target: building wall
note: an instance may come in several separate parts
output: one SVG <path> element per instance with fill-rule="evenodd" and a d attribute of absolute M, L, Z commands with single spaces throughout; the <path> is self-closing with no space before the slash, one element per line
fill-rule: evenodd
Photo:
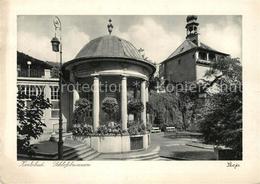
<path fill-rule="evenodd" d="M 197 64 L 196 67 L 196 79 L 199 80 L 203 78 L 204 78 L 204 76 L 206 72 L 209 68 L 208 66 Z"/>
<path fill-rule="evenodd" d="M 18 77 L 17 80 L 17 86 L 26 86 L 27 90 L 31 86 L 35 86 L 33 87 L 40 86 L 43 90 L 45 99 L 49 99 L 51 103 L 52 102 L 51 93 L 52 89 L 50 88 L 54 87 L 58 87 L 58 83 L 59 79 L 55 78 L 50 78 L 50 74 L 49 70 L 45 70 L 45 75 L 40 78 L 26 77 Z M 58 129 L 59 117 L 52 117 L 52 113 L 53 109 L 49 107 L 49 109 L 44 110 L 44 112 L 42 120 L 46 125 L 47 126 L 42 128 L 44 128 L 44 133 L 50 133 L 54 131 L 58 131 Z M 63 123 L 63 128 L 66 132 L 67 128 L 67 123 L 70 119 L 69 118 L 69 111 L 68 107 L 69 107 L 68 103 L 70 103 L 69 94 L 63 92 L 62 97 L 62 103 Z M 27 99 L 24 100 L 29 101 L 29 99 L 25 100 Z"/>
<path fill-rule="evenodd" d="M 195 57 L 195 51 L 193 51 L 175 58 L 165 63 L 163 69 L 164 67 L 164 73 L 165 79 L 172 81 L 178 82 L 187 81 L 192 81 L 196 80 L 196 76 Z"/>
<path fill-rule="evenodd" d="M 164 63 L 160 66 L 160 76 L 164 76 L 164 78 L 168 80 L 177 82 L 188 81 L 193 81 L 205 78 L 204 76 L 206 72 L 209 68 L 209 64 L 212 62 L 216 62 L 220 59 L 226 57 L 225 55 L 218 54 L 213 52 L 209 52 L 202 50 L 199 50 L 195 51 L 189 52 L 183 55 L 179 56 Z"/>

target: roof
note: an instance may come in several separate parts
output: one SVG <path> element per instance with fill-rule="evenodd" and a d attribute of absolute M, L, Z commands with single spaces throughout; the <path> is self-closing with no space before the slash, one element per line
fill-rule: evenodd
<path fill-rule="evenodd" d="M 186 52 L 193 49 L 199 48 L 214 52 L 225 55 L 229 55 L 228 54 L 220 52 L 216 50 L 201 42 L 200 41 L 200 46 L 198 46 L 188 39 L 187 39 L 172 53 L 166 60 L 170 59 L 176 56 Z"/>
<path fill-rule="evenodd" d="M 27 65 L 27 61 L 31 61 L 32 65 L 35 65 L 33 64 L 40 66 L 45 67 L 43 68 L 50 69 L 54 67 L 50 64 L 46 62 L 35 58 L 25 54 L 21 52 L 17 51 L 17 64 Z"/>
<path fill-rule="evenodd" d="M 110 57 L 127 58 L 145 61 L 139 51 L 129 42 L 125 40 L 115 36 L 110 35 L 106 35 L 92 40 L 84 46 L 76 56 L 75 59 L 82 58 L 104 57 Z"/>

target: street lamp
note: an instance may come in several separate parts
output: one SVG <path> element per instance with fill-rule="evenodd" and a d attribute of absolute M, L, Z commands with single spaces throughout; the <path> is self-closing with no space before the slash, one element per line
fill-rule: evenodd
<path fill-rule="evenodd" d="M 56 36 L 52 38 L 54 39 L 51 40 L 52 46 L 52 50 L 55 52 L 59 52 L 59 48 L 60 42 L 59 40 Z"/>
<path fill-rule="evenodd" d="M 51 42 L 52 46 L 52 50 L 55 52 L 59 52 L 60 54 L 60 60 L 59 77 L 59 132 L 58 149 L 58 159 L 61 160 L 63 159 L 63 147 L 62 130 L 63 132 L 62 123 L 63 125 L 62 121 L 61 100 L 61 95 L 62 89 L 61 91 L 62 85 L 62 35 L 61 22 L 60 20 L 56 15 L 53 21 L 53 22 L 55 29 L 55 34 L 54 38 L 52 38 Z M 60 39 L 59 40 L 56 36 L 56 31 L 59 30 Z"/>
<path fill-rule="evenodd" d="M 30 71 L 31 61 L 27 61 L 28 69 L 28 77 L 30 77 Z"/>

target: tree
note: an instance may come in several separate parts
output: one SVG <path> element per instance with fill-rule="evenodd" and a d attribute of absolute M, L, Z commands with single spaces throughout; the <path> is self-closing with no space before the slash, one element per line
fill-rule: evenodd
<path fill-rule="evenodd" d="M 201 123 L 201 129 L 205 139 L 206 143 L 211 143 L 217 145 L 223 145 L 230 148 L 234 151 L 234 159 L 242 159 L 242 67 L 240 62 L 235 59 L 228 58 L 217 62 L 212 63 L 211 68 L 206 75 L 208 76 L 215 77 L 214 93 L 208 90 L 208 94 L 210 95 L 209 102 L 210 105 L 206 107 L 204 112 L 204 117 Z"/>
<path fill-rule="evenodd" d="M 111 97 L 107 97 L 103 100 L 102 105 L 102 107 L 101 107 L 104 112 L 107 113 L 107 114 L 109 117 L 110 122 L 112 119 L 119 110 L 119 106 L 117 100 L 115 98 Z"/>
<path fill-rule="evenodd" d="M 32 154 L 33 152 L 32 145 L 31 147 L 30 142 L 31 138 L 38 139 L 43 132 L 43 127 L 47 127 L 46 126 L 44 122 L 42 122 L 43 110 L 50 108 L 51 106 L 49 99 L 44 99 L 43 95 L 42 94 L 38 96 L 34 97 L 31 98 L 31 102 L 29 106 L 25 106 L 27 105 L 23 99 L 27 98 L 27 96 L 19 91 L 18 90 L 17 103 L 17 119 L 18 123 L 17 128 L 17 152 L 19 153 Z"/>
<path fill-rule="evenodd" d="M 88 114 L 90 107 L 90 101 L 89 103 L 88 99 L 84 98 L 80 98 L 76 103 L 75 105 L 76 107 L 75 111 L 73 113 L 73 123 L 76 124 L 84 124 L 89 123 L 87 124 L 92 124 L 91 119 L 93 118 L 88 118 Z"/>
<path fill-rule="evenodd" d="M 161 93 L 151 92 L 149 103 L 150 105 L 150 113 L 152 116 L 154 120 L 153 122 L 158 126 L 162 127 L 167 126 L 173 126 L 179 129 L 183 128 L 182 127 L 182 120 L 181 113 L 178 106 L 178 96 L 174 93 Z"/>

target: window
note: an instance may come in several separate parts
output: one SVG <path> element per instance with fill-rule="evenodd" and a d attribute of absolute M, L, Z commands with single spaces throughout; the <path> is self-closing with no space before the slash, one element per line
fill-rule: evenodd
<path fill-rule="evenodd" d="M 51 103 L 52 105 L 51 110 L 52 108 L 51 113 L 51 117 L 54 118 L 59 118 L 59 109 L 60 111 L 59 106 L 59 87 L 57 86 L 51 86 Z"/>
<path fill-rule="evenodd" d="M 34 85 L 18 85 L 18 90 L 22 93 L 20 94 L 24 94 L 23 99 L 21 99 L 25 101 L 25 106 L 28 108 L 30 108 L 31 103 L 32 99 L 36 97 L 36 96 L 43 95 L 44 95 L 44 86 Z"/>
<path fill-rule="evenodd" d="M 207 60 L 207 54 L 204 52 L 199 52 L 199 59 L 203 60 Z"/>
<path fill-rule="evenodd" d="M 215 59 L 215 54 L 213 53 L 209 53 L 209 59 L 210 61 L 214 61 L 216 58 Z"/>
<path fill-rule="evenodd" d="M 36 91 L 36 87 L 34 86 L 30 86 L 29 89 L 30 87 L 29 92 L 30 99 L 31 98 L 36 97 L 37 93 Z"/>
<path fill-rule="evenodd" d="M 178 62 L 179 66 L 181 62 L 181 59 L 179 59 Z"/>
<path fill-rule="evenodd" d="M 60 99 L 59 98 L 59 87 L 57 86 L 51 86 L 51 99 L 56 100 Z"/>

